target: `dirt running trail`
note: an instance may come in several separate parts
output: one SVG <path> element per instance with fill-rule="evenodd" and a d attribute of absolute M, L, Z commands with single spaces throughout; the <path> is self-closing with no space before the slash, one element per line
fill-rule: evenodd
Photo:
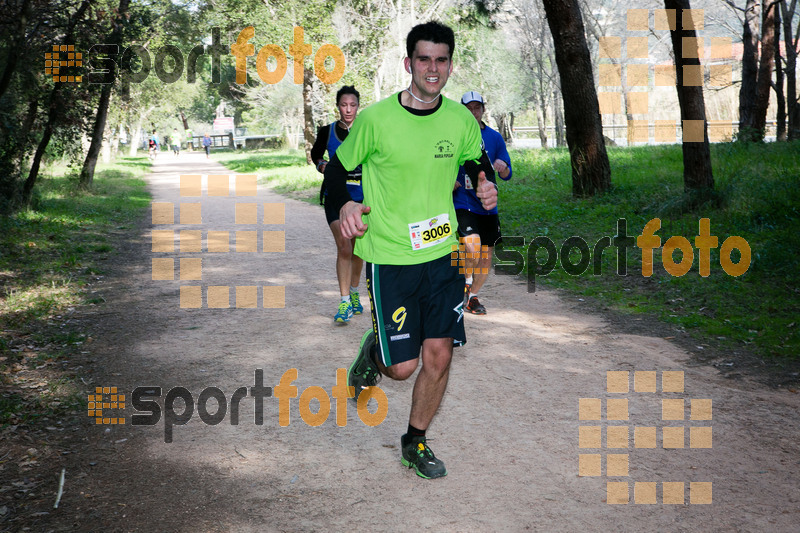
<path fill-rule="evenodd" d="M 407 425 L 412 383 L 384 380 L 380 385 L 388 398 L 388 416 L 375 428 L 362 423 L 352 402 L 347 402 L 347 426 L 338 427 L 334 399 L 328 420 L 314 428 L 301 420 L 297 398 L 291 399 L 290 426 L 279 426 L 277 398 L 264 399 L 264 425 L 254 425 L 252 397 L 241 400 L 238 425 L 230 425 L 230 409 L 219 425 L 204 425 L 196 411 L 187 425 L 173 427 L 173 443 L 164 443 L 164 417 L 153 427 L 130 426 L 130 404 L 127 425 L 106 431 L 104 425 L 90 428 L 95 448 L 81 460 L 81 474 L 69 479 L 61 507 L 79 511 L 78 531 L 346 531 L 354 529 L 460 531 L 796 531 L 800 522 L 800 452 L 799 395 L 770 389 L 751 381 L 725 379 L 714 368 L 692 365 L 690 355 L 665 338 L 627 333 L 547 289 L 528 294 L 523 280 L 492 275 L 483 291 L 488 316 L 466 316 L 468 344 L 455 351 L 448 391 L 429 432 L 434 452 L 448 464 L 448 476 L 427 482 L 400 464 L 399 440 Z M 148 178 L 154 202 L 201 202 L 203 225 L 180 225 L 177 206 L 174 226 L 154 226 L 145 220 L 138 237 L 126 243 L 102 293 L 107 302 L 95 319 L 93 351 L 98 373 L 94 384 L 119 387 L 129 395 L 136 386 L 186 387 L 196 399 L 205 387 L 217 386 L 229 398 L 238 387 L 253 387 L 255 369 L 263 369 L 265 387 L 275 387 L 286 370 L 297 369 L 298 394 L 315 385 L 331 394 L 338 368 L 347 368 L 370 321 L 367 313 L 338 328 L 331 322 L 338 295 L 334 271 L 335 247 L 320 207 L 284 198 L 259 185 L 257 197 L 208 196 L 207 174 L 234 174 L 198 153 L 160 157 Z M 285 253 L 180 253 L 155 253 L 150 250 L 152 229 L 211 231 L 285 230 Z M 179 286 L 285 286 L 285 309 L 216 309 L 180 309 Z M 285 225 L 235 225 L 235 202 L 258 202 L 259 223 L 264 203 L 285 203 Z M 203 174 L 202 198 L 179 196 L 179 174 Z M 152 281 L 151 258 L 175 258 L 175 281 Z M 202 281 L 179 281 L 179 258 L 202 258 Z M 629 393 L 606 392 L 606 371 L 628 371 Z M 579 420 L 579 398 L 601 399 L 602 420 Z M 627 482 L 629 504 L 607 504 L 607 482 Z M 601 447 L 579 448 L 580 426 L 600 426 Z M 656 392 L 634 392 L 634 372 L 656 371 Z M 663 371 L 683 372 L 684 392 L 662 392 Z M 711 420 L 691 420 L 691 399 L 712 399 Z M 627 398 L 627 419 L 607 420 L 607 400 Z M 685 399 L 678 409 L 680 420 L 662 420 L 662 399 Z M 663 426 L 682 428 L 667 431 L 684 447 L 663 449 Z M 634 447 L 635 427 L 643 427 L 638 444 L 647 445 L 646 435 L 655 435 L 654 448 Z M 609 448 L 627 432 L 611 426 L 628 428 L 628 448 Z M 586 464 L 597 476 L 579 477 L 579 454 Z M 712 482 L 712 504 L 699 504 L 708 486 L 696 482 Z M 680 496 L 684 504 L 664 503 L 664 498 Z M 628 472 L 612 471 L 628 458 Z"/>

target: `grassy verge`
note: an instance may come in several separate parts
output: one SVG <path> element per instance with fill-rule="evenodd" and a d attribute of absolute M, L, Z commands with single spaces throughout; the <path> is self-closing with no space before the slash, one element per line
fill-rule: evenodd
<path fill-rule="evenodd" d="M 315 170 L 313 166 L 306 164 L 304 151 L 298 150 L 259 150 L 257 151 L 242 151 L 234 153 L 220 153 L 215 156 L 216 160 L 234 172 L 243 173 L 257 174 L 259 183 L 268 184 L 277 192 L 293 198 L 317 204 L 319 191 L 323 176 Z"/>
<path fill-rule="evenodd" d="M 64 166 L 47 169 L 37 184 L 35 207 L 0 219 L 0 360 L 0 427 L 29 423 L 38 418 L 53 417 L 60 409 L 73 408 L 80 403 L 79 390 L 68 376 L 69 358 L 81 350 L 81 346 L 91 340 L 86 333 L 70 323 L 69 316 L 79 306 L 100 304 L 103 300 L 92 295 L 90 285 L 103 277 L 104 263 L 113 256 L 115 244 L 111 234 L 116 230 L 128 228 L 149 204 L 150 199 L 142 179 L 150 165 L 146 158 L 124 158 L 111 165 L 98 165 L 92 193 L 77 193 L 75 179 Z"/>
<path fill-rule="evenodd" d="M 526 244 L 537 235 L 550 238 L 558 250 L 571 235 L 584 238 L 591 251 L 601 236 L 615 237 L 618 219 L 626 219 L 628 234 L 637 237 L 647 222 L 655 218 L 661 219 L 661 229 L 655 232 L 663 245 L 670 236 L 684 236 L 693 246 L 700 218 L 710 218 L 711 234 L 718 236 L 720 246 L 729 236 L 739 235 L 748 241 L 752 256 L 750 269 L 739 278 L 726 274 L 720 265 L 719 248 L 711 249 L 710 276 L 701 278 L 698 271 L 699 253 L 695 247 L 692 266 L 687 274 L 676 278 L 665 271 L 660 248 L 654 251 L 654 273 L 650 278 L 642 276 L 642 249 L 633 248 L 627 252 L 628 276 L 617 275 L 614 247 L 602 254 L 602 274 L 593 275 L 591 265 L 584 274 L 575 276 L 566 273 L 560 263 L 546 277 L 538 276 L 537 281 L 595 299 L 606 306 L 624 313 L 649 313 L 723 346 L 746 345 L 761 356 L 796 359 L 800 353 L 800 285 L 793 274 L 800 264 L 796 251 L 800 242 L 796 228 L 800 225 L 800 162 L 797 144 L 775 143 L 752 146 L 722 143 L 711 147 L 716 190 L 712 198 L 701 201 L 683 192 L 681 147 L 677 145 L 610 149 L 613 189 L 607 193 L 590 199 L 572 199 L 569 154 L 564 150 L 513 152 L 514 179 L 501 187 L 500 202 L 504 234 L 524 236 Z M 545 264 L 547 252 L 539 249 L 536 262 Z M 572 251 L 569 261 L 579 263 L 580 252 Z M 680 262 L 683 253 L 676 251 L 673 260 Z M 734 251 L 732 261 L 739 260 L 738 252 Z"/>
<path fill-rule="evenodd" d="M 627 251 L 627 276 L 618 276 L 614 247 L 602 253 L 601 275 L 593 275 L 591 262 L 585 274 L 574 276 L 566 273 L 559 263 L 547 276 L 536 277 L 536 283 L 562 288 L 597 301 L 609 308 L 633 315 L 646 312 L 696 335 L 700 344 L 710 341 L 719 346 L 744 345 L 765 357 L 797 359 L 800 355 L 800 285 L 793 275 L 800 265 L 797 250 L 800 246 L 800 168 L 799 145 L 783 143 L 743 146 L 734 143 L 712 145 L 712 161 L 716 184 L 714 196 L 702 201 L 683 192 L 681 147 L 677 145 L 609 149 L 613 187 L 608 193 L 593 198 L 576 199 L 571 196 L 571 169 L 567 150 L 513 150 L 514 179 L 500 186 L 501 219 L 505 236 L 522 236 L 526 244 L 539 235 L 550 238 L 558 250 L 569 237 L 580 236 L 592 250 L 600 237 L 615 237 L 618 219 L 626 219 L 628 236 L 637 237 L 647 222 L 659 217 L 662 226 L 656 233 L 663 245 L 671 236 L 684 236 L 693 246 L 701 218 L 710 218 L 710 232 L 721 246 L 729 236 L 743 236 L 751 248 L 751 267 L 739 278 L 726 274 L 720 265 L 719 248 L 711 250 L 709 277 L 700 277 L 698 270 L 699 253 L 695 247 L 692 267 L 686 275 L 673 277 L 664 268 L 660 249 L 654 250 L 654 275 L 642 276 L 642 250 L 633 247 Z M 303 152 L 260 151 L 220 155 L 219 160 L 233 171 L 254 173 L 282 193 L 314 203 L 321 178 L 305 160 Z M 536 261 L 544 265 L 548 254 L 540 249 Z M 573 249 L 569 261 L 578 264 L 581 255 Z M 674 260 L 679 263 L 683 254 L 676 250 Z M 732 261 L 740 260 L 738 252 L 733 252 Z"/>

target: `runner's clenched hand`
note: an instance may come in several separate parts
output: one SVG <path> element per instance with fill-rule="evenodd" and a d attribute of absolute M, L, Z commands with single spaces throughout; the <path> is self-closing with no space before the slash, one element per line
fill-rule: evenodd
<path fill-rule="evenodd" d="M 484 209 L 490 210 L 497 206 L 497 189 L 495 184 L 487 180 L 484 172 L 482 170 L 478 175 L 478 186 L 476 190 L 476 196 L 480 199 Z"/>
<path fill-rule="evenodd" d="M 356 237 L 363 236 L 368 226 L 362 220 L 361 215 L 370 213 L 371 208 L 363 204 L 352 201 L 348 201 L 340 210 L 340 224 L 341 232 L 344 238 L 349 239 Z"/>

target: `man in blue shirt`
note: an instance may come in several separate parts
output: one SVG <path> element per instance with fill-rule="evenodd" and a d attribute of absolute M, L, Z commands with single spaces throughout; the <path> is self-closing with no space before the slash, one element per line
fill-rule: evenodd
<path fill-rule="evenodd" d="M 493 249 L 501 237 L 501 233 L 497 208 L 486 211 L 476 195 L 474 185 L 461 166 L 458 174 L 453 194 L 454 203 L 459 225 L 458 231 L 466 250 L 465 268 L 466 280 L 464 300 L 464 311 L 480 315 L 486 314 L 486 309 L 478 300 L 477 295 L 487 278 L 491 266 Z M 482 120 L 485 109 L 485 102 L 481 95 L 473 90 L 462 95 L 461 103 L 467 107 L 479 123 L 485 150 L 498 176 L 507 181 L 511 178 L 512 169 L 505 142 L 499 133 L 486 125 Z"/>

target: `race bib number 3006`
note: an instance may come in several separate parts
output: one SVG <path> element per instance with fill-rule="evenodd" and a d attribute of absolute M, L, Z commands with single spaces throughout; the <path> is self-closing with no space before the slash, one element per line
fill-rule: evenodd
<path fill-rule="evenodd" d="M 420 250 L 443 242 L 451 236 L 452 230 L 448 215 L 447 213 L 422 221 L 409 224 L 409 229 L 411 245 L 413 250 Z"/>

